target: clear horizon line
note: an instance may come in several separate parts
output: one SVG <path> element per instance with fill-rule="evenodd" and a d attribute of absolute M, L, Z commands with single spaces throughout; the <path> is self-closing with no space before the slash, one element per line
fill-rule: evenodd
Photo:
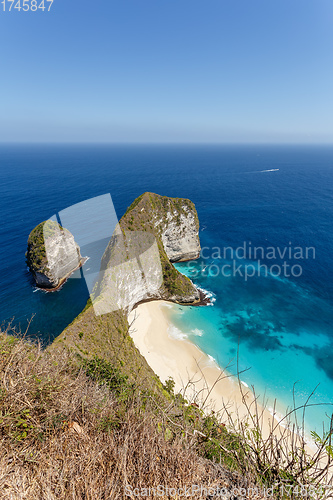
<path fill-rule="evenodd" d="M 218 146 L 295 146 L 333 146 L 333 141 L 329 142 L 328 141 L 308 142 L 288 142 L 260 141 L 256 142 L 252 141 L 231 141 L 227 142 L 199 141 L 182 141 L 184 142 L 176 141 L 13 141 L 0 141 L 0 145 L 78 145 L 82 146 L 83 145 L 136 145 L 134 146 L 145 145 L 162 145 L 172 145 L 177 146 L 188 145 L 193 146 L 197 145 Z"/>

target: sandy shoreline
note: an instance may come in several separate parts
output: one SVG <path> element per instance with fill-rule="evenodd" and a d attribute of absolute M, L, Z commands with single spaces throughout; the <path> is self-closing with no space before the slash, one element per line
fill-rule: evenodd
<path fill-rule="evenodd" d="M 247 414 L 239 384 L 235 377 L 231 377 L 226 371 L 222 371 L 213 360 L 190 341 L 172 338 L 169 334 L 170 321 L 168 315 L 169 304 L 164 301 L 154 301 L 141 304 L 129 314 L 129 321 L 131 325 L 130 334 L 137 348 L 163 383 L 171 376 L 175 382 L 175 391 L 183 393 L 188 401 L 195 402 L 200 406 L 204 403 L 205 408 L 219 413 L 223 422 L 227 420 L 226 407 L 233 415 L 233 419 L 238 418 L 243 419 Z M 277 417 L 273 417 L 269 411 L 258 405 L 264 437 L 268 436 L 270 429 L 278 423 Z M 242 390 L 248 404 L 255 400 L 251 389 L 243 386 Z M 253 413 L 254 404 L 251 408 Z"/>

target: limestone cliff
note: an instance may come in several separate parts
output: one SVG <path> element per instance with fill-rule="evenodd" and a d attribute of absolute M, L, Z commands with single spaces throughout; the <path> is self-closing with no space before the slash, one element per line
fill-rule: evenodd
<path fill-rule="evenodd" d="M 47 289 L 55 289 L 59 287 L 73 271 L 81 265 L 83 260 L 80 253 L 80 248 L 76 243 L 73 236 L 68 230 L 63 228 L 55 221 L 49 220 L 41 223 L 33 229 L 28 238 L 28 249 L 26 255 L 28 265 L 35 279 L 37 286 Z"/>
<path fill-rule="evenodd" d="M 172 262 L 186 261 L 198 258 L 200 253 L 200 243 L 198 234 L 199 228 L 199 222 L 197 213 L 193 202 L 187 199 L 162 196 L 152 193 L 146 192 L 135 200 L 127 210 L 121 221 L 121 225 L 124 229 L 133 230 L 141 230 L 145 228 L 157 237 L 161 239 L 168 259 Z"/>
<path fill-rule="evenodd" d="M 178 198 L 171 198 L 147 192 L 137 198 L 127 210 L 110 241 L 102 259 L 101 272 L 98 285 L 95 289 L 94 302 L 95 313 L 102 314 L 120 309 L 129 311 L 140 301 L 150 299 L 165 299 L 184 304 L 200 302 L 200 294 L 189 278 L 183 275 L 176 270 L 170 261 L 177 262 L 198 258 L 200 251 L 200 244 L 198 235 L 199 225 L 197 213 L 194 205 L 190 200 Z"/>

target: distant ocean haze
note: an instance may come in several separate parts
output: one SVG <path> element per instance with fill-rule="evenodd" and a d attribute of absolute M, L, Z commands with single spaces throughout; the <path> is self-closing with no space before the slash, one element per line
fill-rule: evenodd
<path fill-rule="evenodd" d="M 211 294 L 214 305 L 200 308 L 171 306 L 173 326 L 211 356 L 223 367 L 229 364 L 231 372 L 238 367 L 243 370 L 242 379 L 249 386 L 254 385 L 260 394 L 266 393 L 271 401 L 276 396 L 282 409 L 291 404 L 294 381 L 297 401 L 301 402 L 320 384 L 312 400 L 314 404 L 325 402 L 327 406 L 312 406 L 307 415 L 307 428 L 319 430 L 326 413 L 330 413 L 333 400 L 333 300 L 332 265 L 333 241 L 332 233 L 333 207 L 333 146 L 176 146 L 30 145 L 1 145 L 0 150 L 0 199 L 2 215 L 0 257 L 1 289 L 0 316 L 5 325 L 9 322 L 24 330 L 32 317 L 28 333 L 49 343 L 83 310 L 89 295 L 86 284 L 78 270 L 59 292 L 47 293 L 36 289 L 25 262 L 26 243 L 30 231 L 40 222 L 77 203 L 110 192 L 119 219 L 136 197 L 147 190 L 169 196 L 190 198 L 195 204 L 199 214 L 202 255 L 196 262 L 176 264 L 177 268 L 190 276 L 191 267 L 227 265 L 233 260 L 245 266 L 259 259 L 252 253 L 257 246 L 261 263 L 269 265 L 287 263 L 302 265 L 302 274 L 297 277 L 255 275 L 246 281 L 243 276 L 213 276 L 206 272 L 192 278 L 197 285 Z M 240 249 L 237 255 L 223 255 L 223 249 Z M 86 265 L 98 267 L 92 256 Z M 213 252 L 217 247 L 222 250 L 221 256 Z"/>

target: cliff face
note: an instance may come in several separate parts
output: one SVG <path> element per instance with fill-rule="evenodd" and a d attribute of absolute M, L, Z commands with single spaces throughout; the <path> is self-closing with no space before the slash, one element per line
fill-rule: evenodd
<path fill-rule="evenodd" d="M 200 243 L 198 234 L 199 228 L 199 222 L 197 213 L 194 204 L 189 199 L 176 198 L 172 198 L 147 192 L 137 198 L 127 210 L 120 222 L 121 226 L 130 230 L 140 230 L 144 227 L 162 241 L 164 249 L 168 258 L 171 262 L 175 262 L 191 260 L 199 257 L 200 251 Z"/>
<path fill-rule="evenodd" d="M 38 286 L 47 289 L 54 289 L 60 286 L 71 273 L 82 264 L 82 259 L 79 246 L 76 243 L 72 234 L 67 230 L 63 228 L 56 222 L 49 220 L 42 223 L 35 227 L 29 236 L 28 243 L 28 248 L 26 256 L 28 265 L 33 275 Z"/>
<path fill-rule="evenodd" d="M 181 210 L 175 209 L 171 201 L 165 216 L 160 219 L 155 215 L 154 225 L 159 229 L 165 251 L 170 261 L 173 262 L 185 261 L 198 258 L 200 251 L 200 244 L 198 234 L 199 227 L 197 215 L 195 209 L 184 203 L 188 200 L 184 200 L 180 206 Z"/>
<path fill-rule="evenodd" d="M 198 302 L 200 298 L 199 292 L 188 278 L 179 273 L 170 262 L 189 260 L 198 257 L 200 252 L 200 244 L 198 234 L 199 226 L 198 217 L 193 203 L 189 200 L 177 198 L 170 198 L 151 193 L 145 193 L 132 203 L 118 225 L 114 234 L 110 241 L 102 259 L 101 271 L 98 286 L 95 292 L 94 306 L 96 314 L 104 314 L 121 308 L 128 312 L 140 301 L 150 299 L 164 299 L 185 304 Z"/>

